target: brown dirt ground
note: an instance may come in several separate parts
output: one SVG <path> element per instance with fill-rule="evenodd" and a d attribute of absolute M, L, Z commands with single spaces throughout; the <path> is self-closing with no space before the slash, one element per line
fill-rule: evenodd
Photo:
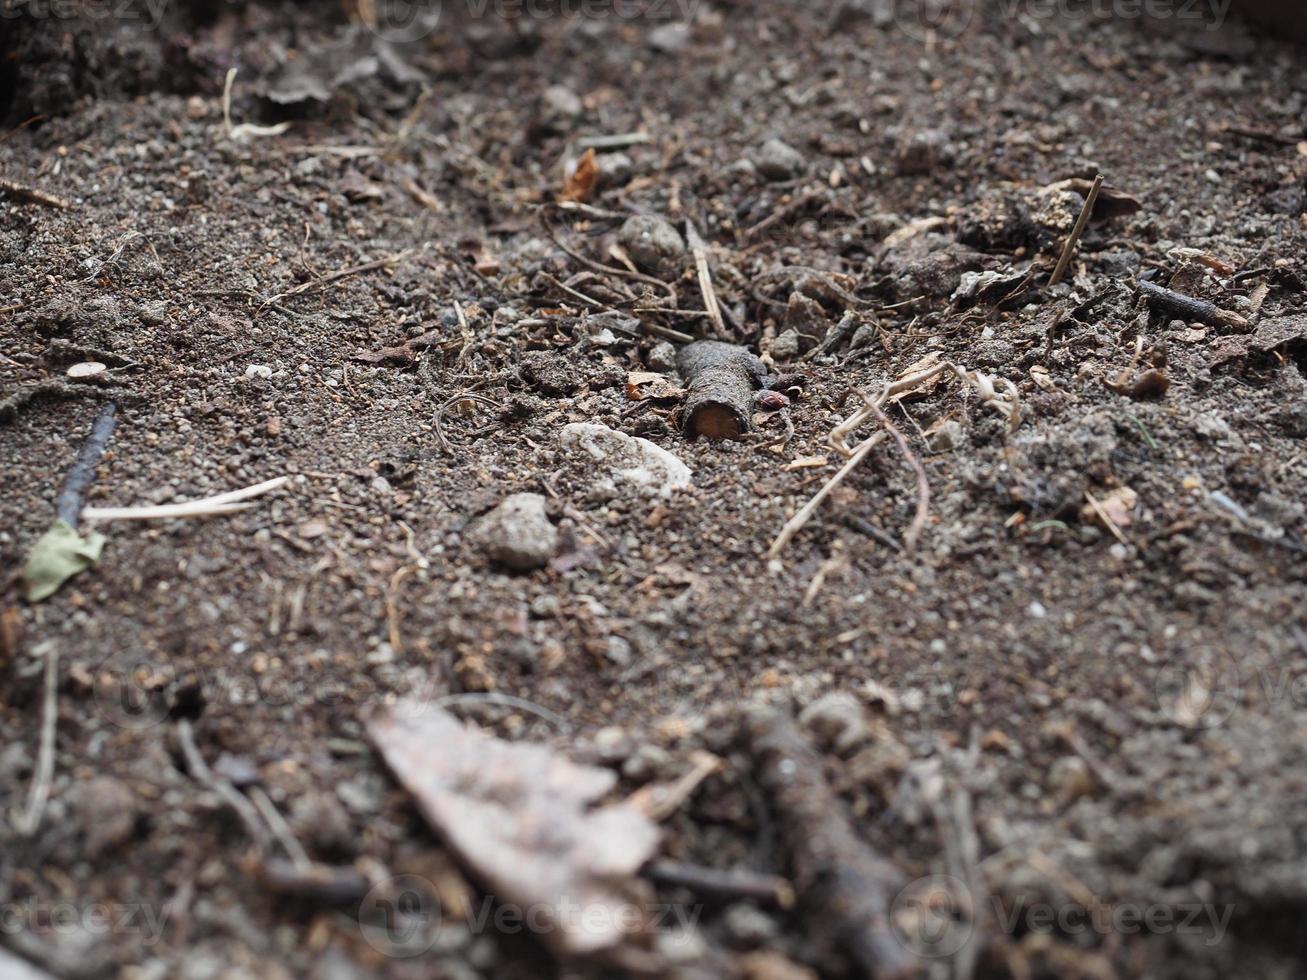
<path fill-rule="evenodd" d="M 89 501 L 119 504 L 178 501 L 290 474 L 289 487 L 230 519 L 111 525 L 103 561 L 37 607 L 10 591 L 0 684 L 0 799 L 20 810 L 36 764 L 43 660 L 57 646 L 62 666 L 54 783 L 39 833 L 0 832 L 0 898 L 23 928 L 0 930 L 0 942 L 59 976 L 603 976 L 602 968 L 553 963 L 528 940 L 452 930 L 424 957 L 386 957 L 364 941 L 352 911 L 272 896 L 243 867 L 244 831 L 180 759 L 175 719 L 190 716 L 203 755 L 251 765 L 315 859 L 457 882 L 460 876 L 367 743 L 361 720 L 379 699 L 490 691 L 526 699 L 566 719 L 566 731 L 541 732 L 530 714 L 484 705 L 461 708 L 510 736 L 541 737 L 624 770 L 623 790 L 680 773 L 704 745 L 737 761 L 669 819 L 664 854 L 693 862 L 787 873 L 722 708 L 759 695 L 800 709 L 836 689 L 866 701 L 870 735 L 825 761 L 862 837 L 913 877 L 953 872 L 944 845 L 971 829 L 930 815 L 932 785 L 970 797 L 985 891 L 1007 903 L 1233 909 L 1227 931 L 1004 928 L 993 914 L 977 923 L 978 976 L 1285 977 L 1301 975 L 1307 888 L 1305 480 L 1307 303 L 1307 53 L 1234 25 L 1213 34 L 1152 20 L 1008 17 L 987 9 L 961 35 L 924 43 L 902 24 L 761 0 L 700 6 L 688 33 L 608 16 L 499 21 L 452 17 L 402 55 L 426 82 L 377 75 L 341 85 L 326 106 L 279 108 L 257 97 L 285 50 L 311 51 L 342 25 L 293 7 L 225 5 L 202 19 L 174 9 L 163 33 L 5 21 L 10 122 L 47 115 L 0 143 L 3 176 L 71 199 L 66 211 L 0 198 L 0 391 L 56 378 L 88 348 L 114 353 L 122 416 Z M 768 351 L 800 266 L 846 274 L 859 314 L 881 327 L 867 348 L 812 360 L 784 450 L 684 440 L 667 408 L 632 411 L 624 376 L 642 366 L 655 338 L 593 344 L 578 303 L 549 284 L 584 271 L 541 227 L 578 136 L 642 130 L 651 136 L 593 205 L 696 221 L 742 341 Z M 896 550 L 916 501 L 913 475 L 891 444 L 876 450 L 772 565 L 763 554 L 780 527 L 839 466 L 824 440 L 855 402 L 931 352 L 1016 383 L 1024 413 L 1016 432 L 953 381 L 894 412 L 929 475 L 933 516 L 915 555 Z M 14 570 L 49 523 L 62 477 L 99 408 L 94 395 L 29 403 L 0 426 L 0 556 Z M 669 972 L 684 976 L 854 975 L 840 955 L 796 915 L 712 901 Z M 576 420 L 600 421 L 665 446 L 694 469 L 694 486 L 662 503 L 588 493 L 592 471 L 559 449 L 557 428 Z M 524 576 L 494 569 L 462 537 L 470 520 L 515 491 L 543 492 L 576 541 L 567 562 Z M 1091 226 L 1065 285 L 1043 287 L 1059 235 L 1010 203 L 1056 180 L 1099 173 L 1143 203 L 1138 213 Z M 1147 313 L 1133 283 L 1141 274 L 1251 317 L 1255 335 Z M 56 928 L 32 911 L 64 903 L 166 908 L 164 930 Z M 1045 271 L 1023 297 L 951 301 L 963 271 L 1024 272 L 1035 257 Z M 294 124 L 279 138 L 224 139 L 217 95 L 225 66 L 238 63 L 235 120 Z M 1104 499 L 1123 486 L 1140 499 L 1122 543 L 1080 514 L 1087 490 Z M 606 263 L 616 220 L 554 217 L 560 242 Z M 1170 390 L 1151 400 L 1115 393 L 1104 382 L 1163 357 Z M 801 174 L 769 183 L 748 164 L 774 136 L 803 154 Z M 437 328 L 445 333 L 413 363 L 366 364 L 354 358 Z M 575 284 L 628 310 L 663 300 L 620 291 L 640 284 L 601 274 Z M 1174 701 L 1176 679 L 1194 670 L 1216 702 L 1197 722 Z M 111 695 L 132 676 L 155 692 L 144 713 L 125 718 Z M 265 302 L 319 276 L 399 253 L 390 266 Z M 920 432 L 947 416 L 962 426 L 956 448 L 932 454 Z M 910 221 L 940 216 L 944 227 L 887 248 L 885 238 Z M 675 284 L 684 309 L 700 303 L 689 259 Z M 581 97 L 572 116 L 540 97 L 553 84 Z M 647 323 L 696 332 L 700 320 L 641 312 Z M 802 202 L 750 239 L 746 230 L 795 200 Z M 925 131 L 920 173 L 904 144 Z M 415 179 L 436 203 L 424 208 L 404 187 Z M 824 455 L 820 468 L 786 469 L 791 460 Z M 1265 328 L 1289 339 L 1257 352 Z"/>

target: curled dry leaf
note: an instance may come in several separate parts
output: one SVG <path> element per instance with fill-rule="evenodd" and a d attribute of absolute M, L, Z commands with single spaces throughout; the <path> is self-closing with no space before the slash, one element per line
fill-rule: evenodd
<path fill-rule="evenodd" d="M 628 373 L 626 392 L 628 400 L 632 401 L 657 400 L 678 400 L 685 395 L 685 390 L 676 385 L 665 375 L 656 372 L 640 371 L 633 371 Z"/>
<path fill-rule="evenodd" d="M 586 202 L 593 196 L 599 177 L 599 169 L 594 148 L 590 148 L 579 158 L 566 174 L 563 190 L 559 197 L 560 202 Z"/>
<path fill-rule="evenodd" d="M 1114 490 L 1098 501 L 1098 510 L 1089 504 L 1082 508 L 1081 516 L 1084 523 L 1093 523 L 1104 524 L 1104 517 L 1118 528 L 1124 528 L 1133 524 L 1133 515 L 1138 503 L 1138 494 L 1131 488 L 1123 486 Z"/>
<path fill-rule="evenodd" d="M 515 905 L 550 923 L 540 936 L 560 954 L 606 954 L 625 960 L 642 955 L 635 941 L 645 930 L 636 872 L 656 851 L 660 832 L 645 814 L 628 804 L 593 805 L 613 789 L 618 778 L 612 770 L 579 765 L 544 745 L 504 741 L 467 726 L 444 710 L 433 705 L 402 703 L 392 712 L 372 719 L 368 731 L 392 772 L 414 798 L 423 815 L 462 864 L 497 901 Z"/>

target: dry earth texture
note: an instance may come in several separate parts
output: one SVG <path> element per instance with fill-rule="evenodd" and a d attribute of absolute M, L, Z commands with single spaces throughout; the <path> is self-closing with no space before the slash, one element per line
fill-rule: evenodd
<path fill-rule="evenodd" d="M 853 977 L 1301 977 L 1307 898 L 1307 453 L 1307 52 L 1231 20 L 1215 31 L 1188 4 L 1127 17 L 1093 5 L 707 2 L 548 11 L 447 4 L 437 22 L 395 20 L 390 4 L 37 4 L 5 2 L 0 27 L 0 553 L 7 576 L 0 607 L 0 957 L 61 977 Z M 42 603 L 27 601 L 19 574 L 93 425 L 110 401 L 118 422 L 84 498 L 89 507 L 165 506 L 288 477 L 244 508 L 199 518 L 82 523 L 107 537 L 100 558 Z M 702 336 L 736 343 L 734 403 L 702 417 L 739 439 L 690 438 L 676 353 Z M 619 887 L 643 918 L 622 941 L 510 918 L 522 896 L 561 901 L 578 881 L 610 912 Z M 839 474 L 808 520 L 773 547 L 784 527 Z"/>

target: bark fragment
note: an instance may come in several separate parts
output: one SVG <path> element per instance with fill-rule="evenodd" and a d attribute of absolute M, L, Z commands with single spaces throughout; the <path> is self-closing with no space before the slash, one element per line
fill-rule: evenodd
<path fill-rule="evenodd" d="M 755 775 L 777 816 L 791 855 L 793 881 L 803 910 L 813 928 L 827 934 L 832 945 L 847 952 L 859 965 L 861 975 L 878 980 L 916 976 L 919 965 L 891 931 L 890 904 L 907 880 L 900 870 L 859 840 L 844 813 L 844 807 L 823 776 L 821 759 L 789 717 L 768 706 L 747 706 L 742 712 L 742 735 L 752 756 Z"/>
<path fill-rule="evenodd" d="M 682 349 L 677 356 L 677 366 L 688 392 L 681 417 L 683 430 L 691 437 L 701 435 L 712 439 L 739 438 L 750 430 L 754 393 L 764 385 L 767 371 L 760 359 L 743 347 L 719 341 L 704 340 L 693 343 Z"/>

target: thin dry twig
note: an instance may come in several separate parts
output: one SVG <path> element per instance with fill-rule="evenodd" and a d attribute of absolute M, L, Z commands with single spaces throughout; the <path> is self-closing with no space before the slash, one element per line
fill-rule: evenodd
<path fill-rule="evenodd" d="M 47 192 L 0 177 L 0 192 L 28 203 L 59 209 L 70 209 L 74 204 L 66 199 Z"/>
<path fill-rule="evenodd" d="M 339 270 L 275 295 L 264 302 L 263 306 L 267 307 L 277 303 L 284 299 L 316 290 L 347 278 L 384 268 L 401 261 L 409 255 L 412 250 L 404 250 L 380 259 Z"/>
<path fill-rule="evenodd" d="M 693 221 L 686 220 L 687 240 L 695 262 L 698 282 L 707 313 L 717 338 L 725 339 L 727 334 L 713 284 L 706 246 L 694 225 Z"/>
<path fill-rule="evenodd" d="M 646 877 L 662 885 L 687 888 L 698 893 L 715 897 L 748 898 L 764 902 L 784 910 L 793 908 L 796 898 L 793 885 L 783 877 L 755 872 L 745 869 L 725 869 L 702 866 L 667 860 L 650 862 L 644 871 Z"/>
<path fill-rule="evenodd" d="M 1099 196 L 1105 177 L 1098 173 L 1086 198 L 1085 204 L 1065 245 L 1063 251 L 1049 282 L 1050 287 L 1055 286 L 1061 282 L 1067 270 Z"/>
<path fill-rule="evenodd" d="M 289 477 L 279 477 L 252 486 L 197 500 L 174 504 L 116 508 L 104 508 L 86 507 L 81 512 L 81 518 L 85 521 L 166 519 L 223 515 L 247 509 L 254 505 L 243 502 L 281 487 L 289 481 Z"/>
<path fill-rule="evenodd" d="M 720 770 L 723 764 L 721 759 L 710 753 L 701 750 L 695 754 L 693 767 L 671 784 L 654 784 L 644 787 L 632 794 L 628 802 L 644 812 L 651 820 L 662 821 L 677 811 L 680 807 L 708 777 Z"/>
<path fill-rule="evenodd" d="M 1086 489 L 1085 496 L 1091 508 L 1105 526 L 1121 544 L 1128 547 L 1132 544 L 1106 510 L 1092 493 Z"/>
<path fill-rule="evenodd" d="M 451 452 L 451 446 L 443 431 L 443 424 L 444 414 L 451 405 L 461 401 L 470 401 L 482 404 L 497 411 L 503 411 L 502 405 L 486 397 L 469 392 L 460 392 L 447 400 L 438 407 L 433 419 L 433 428 L 442 450 L 446 452 Z"/>
<path fill-rule="evenodd" d="M 40 732 L 37 764 L 24 812 L 13 819 L 13 827 L 20 836 L 31 836 L 39 828 L 48 799 L 53 778 L 55 762 L 55 739 L 58 711 L 57 697 L 58 681 L 58 645 L 50 644 L 47 650 L 42 703 L 42 722 Z"/>
<path fill-rule="evenodd" d="M 260 852 L 266 850 L 269 834 L 254 805 L 227 780 L 214 773 L 205 761 L 197 746 L 190 720 L 184 718 L 177 721 L 176 730 L 179 744 L 191 775 L 200 783 L 215 793 L 234 810 Z"/>
<path fill-rule="evenodd" d="M 555 230 L 546 217 L 546 212 L 543 208 L 538 214 L 543 228 L 555 245 L 567 255 L 593 271 L 600 272 L 656 286 L 668 295 L 672 307 L 679 306 L 679 298 L 674 285 L 655 277 L 614 266 L 610 266 L 592 259 L 573 249 L 560 240 Z"/>
<path fill-rule="evenodd" d="M 222 99 L 222 108 L 224 124 L 224 131 L 228 139 L 235 141 L 243 140 L 249 136 L 276 136 L 284 133 L 291 127 L 288 121 L 269 126 L 250 124 L 243 124 L 233 127 L 231 119 L 231 105 L 233 86 L 239 69 L 231 68 L 226 74 Z"/>
<path fill-rule="evenodd" d="M 870 419 L 883 416 L 883 406 L 892 398 L 902 396 L 942 373 L 950 371 L 977 391 L 984 402 L 1007 418 L 1010 429 L 1015 429 L 1020 420 L 1019 392 L 1011 382 L 1002 379 L 1003 393 L 995 388 L 994 380 L 978 371 L 969 371 L 947 361 L 940 361 L 919 372 L 887 384 L 879 395 L 872 400 L 864 396 L 865 406 L 833 428 L 828 437 L 828 445 L 848 459 L 845 464 L 817 493 L 813 498 L 784 525 L 767 552 L 768 559 L 775 559 L 810 518 L 820 504 L 866 457 L 872 448 L 886 437 L 888 430 L 877 432 L 855 447 L 849 447 L 847 439 L 854 431 Z"/>
<path fill-rule="evenodd" d="M 924 468 L 919 459 L 912 451 L 906 439 L 879 406 L 875 405 L 873 400 L 866 398 L 867 405 L 872 408 L 881 425 L 887 430 L 897 443 L 907 462 L 916 475 L 918 496 L 916 512 L 912 522 L 903 536 L 903 547 L 905 552 L 910 553 L 914 551 L 929 518 L 930 493 L 928 481 Z"/>

